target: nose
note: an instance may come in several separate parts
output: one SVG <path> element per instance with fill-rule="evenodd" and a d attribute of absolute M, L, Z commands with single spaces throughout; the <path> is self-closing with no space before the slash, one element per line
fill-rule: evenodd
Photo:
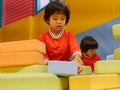
<path fill-rule="evenodd" d="M 61 20 L 57 20 L 57 23 L 61 23 Z"/>

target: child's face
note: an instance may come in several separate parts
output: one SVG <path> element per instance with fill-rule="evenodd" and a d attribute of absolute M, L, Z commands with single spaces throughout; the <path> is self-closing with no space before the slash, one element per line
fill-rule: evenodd
<path fill-rule="evenodd" d="M 94 57 L 92 56 L 96 53 L 96 49 L 88 49 L 88 51 L 84 53 L 88 56 L 91 57 Z"/>
<path fill-rule="evenodd" d="M 51 15 L 49 19 L 49 22 L 50 28 L 52 31 L 52 32 L 57 34 L 62 30 L 63 30 L 64 25 L 65 27 L 66 20 L 66 16 L 62 13 L 55 13 Z"/>

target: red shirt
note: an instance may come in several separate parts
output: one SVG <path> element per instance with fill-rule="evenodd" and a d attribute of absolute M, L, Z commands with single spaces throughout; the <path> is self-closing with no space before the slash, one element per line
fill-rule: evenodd
<path fill-rule="evenodd" d="M 97 61 L 101 60 L 100 56 L 98 54 L 94 54 L 94 56 L 90 58 L 86 56 L 84 56 L 86 55 L 82 53 L 82 57 L 83 63 L 87 66 L 91 66 L 92 71 L 94 71 L 94 63 Z"/>
<path fill-rule="evenodd" d="M 39 40 L 45 43 L 46 45 L 46 54 L 44 56 L 45 59 L 53 60 L 57 60 L 70 61 L 70 58 L 74 52 L 79 51 L 80 51 L 80 48 L 77 42 L 76 38 L 71 32 L 64 30 L 64 31 L 61 37 L 56 39 L 51 37 L 50 33 L 49 32 L 49 31 L 44 32 L 40 35 Z"/>

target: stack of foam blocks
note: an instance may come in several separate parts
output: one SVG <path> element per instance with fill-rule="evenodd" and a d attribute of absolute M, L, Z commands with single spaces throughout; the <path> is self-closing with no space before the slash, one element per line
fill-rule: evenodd
<path fill-rule="evenodd" d="M 45 64 L 44 66 L 43 55 L 46 51 L 45 48 L 45 44 L 41 42 L 40 41 L 35 39 L 30 39 L 32 40 L 23 40 L 19 41 L 5 42 L 0 43 L 0 86 L 1 90 L 61 90 L 68 87 L 67 79 L 65 78 L 60 78 L 55 75 L 56 74 L 51 73 L 47 73 L 47 67 Z"/>
<path fill-rule="evenodd" d="M 69 82 L 70 90 L 120 90 L 120 48 L 118 48 L 114 50 L 114 60 L 105 60 L 97 61 L 94 66 L 95 70 L 93 75 L 89 75 L 77 76 L 72 76 L 69 78 Z M 113 28 L 113 35 L 115 38 L 116 39 L 120 39 L 120 24 L 116 24 L 118 25 L 115 25 L 111 28 Z"/>

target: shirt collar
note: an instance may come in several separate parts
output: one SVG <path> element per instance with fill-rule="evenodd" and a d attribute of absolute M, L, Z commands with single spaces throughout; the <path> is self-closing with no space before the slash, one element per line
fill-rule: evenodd
<path fill-rule="evenodd" d="M 49 32 L 52 38 L 53 38 L 57 39 L 61 37 L 64 31 L 63 29 L 57 36 L 54 35 L 51 30 L 49 30 Z"/>

